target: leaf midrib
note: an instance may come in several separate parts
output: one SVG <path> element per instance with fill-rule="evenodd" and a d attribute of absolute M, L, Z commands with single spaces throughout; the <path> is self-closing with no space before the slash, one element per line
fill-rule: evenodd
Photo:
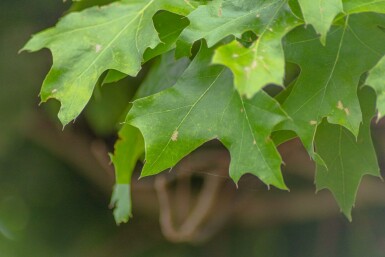
<path fill-rule="evenodd" d="M 151 0 L 147 5 L 142 8 L 140 12 L 128 23 L 124 26 L 122 30 L 108 43 L 106 47 L 103 47 L 103 48 L 93 61 L 88 65 L 86 69 L 85 69 L 74 79 L 72 83 L 69 83 L 70 87 L 71 87 L 75 86 L 74 81 L 78 81 L 89 70 L 101 57 L 111 46 L 123 33 L 139 16 L 143 15 L 144 11 L 156 0 Z M 74 102 L 74 99 L 78 97 L 76 95 L 72 95 L 71 101 L 68 104 L 68 109 L 72 109 L 72 106 Z M 138 35 L 136 32 L 135 41 L 138 41 Z M 140 24 L 138 24 L 139 28 Z"/>
<path fill-rule="evenodd" d="M 171 132 L 173 133 L 174 131 L 178 131 L 179 129 L 190 114 L 192 111 L 196 106 L 204 97 L 210 90 L 222 74 L 224 72 L 225 68 L 222 68 L 222 69 L 218 74 L 213 81 L 205 91 L 199 96 L 197 100 L 193 103 L 188 111 L 176 128 Z M 158 161 L 172 140 L 172 139 L 171 135 L 168 141 L 161 151 L 158 156 L 152 163 L 148 169 L 152 169 Z"/>

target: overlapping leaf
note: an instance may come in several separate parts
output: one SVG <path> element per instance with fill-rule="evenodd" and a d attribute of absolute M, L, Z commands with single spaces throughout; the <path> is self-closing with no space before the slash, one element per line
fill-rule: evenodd
<path fill-rule="evenodd" d="M 203 45 L 186 71 L 181 75 L 188 63 L 185 59 L 175 62 L 169 54 L 156 64 L 138 91 L 137 98 L 163 91 L 136 101 L 127 118 L 128 123 L 122 126 L 112 159 L 115 165 L 117 182 L 111 202 L 117 206 L 114 213 L 117 222 L 125 222 L 131 214 L 130 183 L 133 169 L 144 148 L 142 133 L 145 141 L 146 160 L 142 176 L 155 174 L 174 165 L 182 158 L 208 140 L 219 139 L 229 150 L 231 155 L 230 174 L 236 183 L 244 173 L 252 173 L 269 185 L 286 188 L 280 171 L 281 159 L 270 137 L 273 128 L 286 129 L 277 139 L 278 143 L 293 136 L 292 130 L 298 135 L 311 155 L 318 161 L 316 179 L 317 189 L 327 188 L 332 191 L 343 211 L 349 218 L 359 183 L 364 174 L 378 175 L 378 167 L 370 136 L 370 122 L 374 109 L 374 94 L 368 89 L 360 90 L 360 102 L 357 95 L 357 86 L 362 74 L 369 71 L 367 82 L 377 92 L 377 108 L 381 118 L 385 111 L 385 62 L 383 56 L 385 52 L 385 17 L 368 12 L 385 13 L 385 2 L 381 0 L 331 0 L 317 1 L 295 0 L 291 1 L 295 16 L 288 6 L 288 0 L 259 1 L 247 0 L 219 0 L 209 1 L 195 9 L 193 1 L 168 0 L 123 0 L 103 7 L 94 7 L 67 16 L 56 26 L 33 37 L 23 49 L 33 51 L 46 47 L 53 53 L 53 66 L 45 80 L 41 92 L 42 102 L 54 97 L 61 102 L 59 117 L 64 125 L 77 117 L 87 103 L 101 74 L 110 69 L 104 82 L 113 82 L 127 75 L 136 76 L 142 63 L 175 47 L 177 56 L 189 56 L 194 42 L 204 38 L 210 48 L 225 38 L 240 37 L 247 32 L 255 36 L 247 47 L 235 41 L 212 50 Z M 282 95 L 283 108 L 260 89 L 269 83 L 283 85 L 285 57 L 286 61 L 299 64 L 301 71 L 292 88 Z M 286 34 L 302 23 L 302 17 L 308 26 L 295 29 L 285 38 Z M 219 65 L 211 65 L 210 61 L 227 66 L 231 70 Z M 315 140 L 317 155 L 313 145 Z M 284 37 L 284 49 L 281 43 Z"/>
<path fill-rule="evenodd" d="M 304 0 L 298 0 L 306 23 L 312 25 L 315 29 L 321 36 L 321 42 L 325 45 L 326 36 L 329 29 L 334 19 L 339 13 L 343 12 L 343 6 L 341 0 L 318 0 L 314 1 Z"/>
<path fill-rule="evenodd" d="M 115 205 L 114 215 L 116 223 L 127 222 L 132 215 L 131 212 L 131 204 L 130 191 L 131 177 L 136 164 L 138 160 L 144 151 L 144 144 L 142 136 L 139 130 L 126 122 L 119 131 L 119 139 L 116 143 L 114 153 L 111 158 L 115 168 L 116 179 L 116 183 L 111 201 L 111 205 Z M 188 59 L 182 59 L 175 61 L 173 52 L 169 52 L 154 63 L 146 78 L 138 90 L 134 98 L 139 98 L 154 94 L 173 85 L 188 65 Z"/>
<path fill-rule="evenodd" d="M 343 0 L 344 12 L 349 14 L 366 12 L 370 12 L 385 13 L 385 2 L 382 0 Z"/>
<path fill-rule="evenodd" d="M 205 39 L 209 47 L 210 47 L 229 35 L 233 35 L 240 37 L 245 31 L 256 31 L 263 32 L 269 24 L 271 27 L 277 18 L 276 13 L 281 11 L 283 7 L 287 7 L 286 0 L 262 1 L 253 1 L 243 0 L 237 1 L 225 0 L 223 1 L 213 1 L 206 5 L 199 6 L 196 10 L 192 12 L 187 16 L 190 22 L 190 24 L 182 33 L 177 43 L 177 51 L 179 56 L 186 55 L 190 55 L 190 49 L 192 44 L 199 39 Z"/>
<path fill-rule="evenodd" d="M 153 24 L 152 18 L 160 9 L 185 15 L 193 9 L 189 1 L 169 0 L 136 0 L 118 2 L 107 6 L 90 8 L 78 13 L 71 13 L 61 20 L 56 27 L 49 29 L 34 36 L 25 46 L 23 50 L 35 51 L 45 47 L 49 48 L 53 55 L 53 66 L 42 85 L 41 96 L 42 102 L 52 98 L 58 99 L 61 103 L 60 111 L 58 116 L 64 125 L 78 116 L 90 98 L 95 84 L 101 74 L 108 69 L 113 69 L 130 75 L 135 76 L 141 68 L 142 56 L 147 47 L 154 48 L 161 42 Z"/>
<path fill-rule="evenodd" d="M 258 40 L 249 48 L 245 48 L 240 44 L 235 41 L 227 45 L 218 48 L 212 62 L 227 65 L 232 71 L 235 78 L 235 86 L 241 94 L 251 97 L 264 86 L 270 83 L 282 85 L 284 74 L 284 55 L 281 42 L 283 36 L 294 27 L 298 25 L 299 21 L 291 12 L 286 0 L 266 1 L 259 1 L 253 2 L 244 0 L 242 1 L 224 1 L 219 4 L 214 1 L 214 3 L 199 7 L 188 16 L 190 24 L 182 33 L 178 43 L 179 52 L 188 55 L 193 42 L 201 38 L 206 39 L 208 46 L 212 46 L 219 41 L 229 35 L 236 35 L 238 38 L 243 33 L 250 30 L 257 34 Z"/>
<path fill-rule="evenodd" d="M 161 43 L 157 45 L 154 49 L 150 48 L 147 48 L 143 55 L 143 63 L 174 48 L 177 39 L 182 31 L 189 23 L 187 19 L 183 16 L 172 13 L 170 12 L 162 11 L 154 14 L 153 20 L 155 28 L 159 34 L 159 38 Z M 127 74 L 114 70 L 110 70 L 104 79 L 103 83 L 112 83 L 117 81 L 127 76 Z"/>
<path fill-rule="evenodd" d="M 291 129 L 298 134 L 308 151 L 313 154 L 313 142 L 317 126 L 323 118 L 327 117 L 330 123 L 342 125 L 351 131 L 354 135 L 358 135 L 359 127 L 362 116 L 356 91 L 360 77 L 365 72 L 371 69 L 381 57 L 381 53 L 385 53 L 385 44 L 384 46 L 385 35 L 378 25 L 385 22 L 384 17 L 371 14 L 362 14 L 347 18 L 345 25 L 333 27 L 328 36 L 326 46 L 322 46 L 317 36 L 311 28 L 299 28 L 288 35 L 285 46 L 288 61 L 299 64 L 301 71 L 293 89 L 283 105 L 288 114 L 294 119 L 294 124 L 285 127 Z"/>
<path fill-rule="evenodd" d="M 377 64 L 369 73 L 368 77 L 366 81 L 366 84 L 372 87 L 376 92 L 377 96 L 377 101 L 376 99 L 377 105 L 378 115 L 378 119 L 382 118 L 385 114 L 385 57 L 383 57 Z"/>
<path fill-rule="evenodd" d="M 226 68 L 219 66 L 210 66 L 212 51 L 203 46 L 189 67 L 173 87 L 157 94 L 135 101 L 133 107 L 127 116 L 127 122 L 139 128 L 145 138 L 146 152 L 146 162 L 142 171 L 142 176 L 153 175 L 173 166 L 182 158 L 208 140 L 217 138 L 229 149 L 232 159 L 230 166 L 230 175 L 236 183 L 244 173 L 251 173 L 257 176 L 268 185 L 273 185 L 279 188 L 286 188 L 280 170 L 281 158 L 269 136 L 274 126 L 286 119 L 286 115 L 280 108 L 278 103 L 261 91 L 254 98 L 247 100 L 240 97 L 233 87 L 231 73 Z"/>
<path fill-rule="evenodd" d="M 371 119 L 374 115 L 375 107 L 375 95 L 372 89 L 366 88 L 359 90 L 360 100 L 364 119 L 357 138 L 349 131 L 341 126 L 330 124 L 325 121 L 319 125 L 315 139 L 317 151 L 325 162 L 327 166 L 317 165 L 316 181 L 317 191 L 326 188 L 332 192 L 344 214 L 351 220 L 351 210 L 354 205 L 356 195 L 359 184 L 363 176 L 367 174 L 375 176 L 379 176 L 379 169 L 375 151 L 372 142 L 370 130 Z"/>
<path fill-rule="evenodd" d="M 301 10 L 306 23 L 312 25 L 316 31 L 316 32 L 320 34 L 321 43 L 325 44 L 326 38 L 327 33 L 333 22 L 334 18 L 338 19 L 350 14 L 368 12 L 385 13 L 385 2 L 381 0 L 321 0 L 313 1 L 301 0 L 297 0 Z"/>

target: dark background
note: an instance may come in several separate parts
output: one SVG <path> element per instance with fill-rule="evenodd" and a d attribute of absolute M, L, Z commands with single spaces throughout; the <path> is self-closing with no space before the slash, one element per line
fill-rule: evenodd
<path fill-rule="evenodd" d="M 286 162 L 285 177 L 292 192 L 280 192 L 252 186 L 259 181 L 244 178 L 235 194 L 236 199 L 241 202 L 247 198 L 247 204 L 241 205 L 229 200 L 226 209 L 237 209 L 214 235 L 204 243 L 172 243 L 166 240 L 162 234 L 158 220 L 157 201 L 153 191 L 134 190 L 134 218 L 127 224 L 116 226 L 111 211 L 108 207 L 112 174 L 102 174 L 103 164 L 96 165 L 98 157 L 111 150 L 117 128 L 135 88 L 136 79 L 127 79 L 119 84 L 97 89 L 93 98 L 84 115 L 62 132 L 59 122 L 55 116 L 59 105 L 53 100 L 39 107 L 38 93 L 43 79 L 51 64 L 51 57 L 48 50 L 32 54 L 18 52 L 30 35 L 55 24 L 60 16 L 70 7 L 70 3 L 48 0 L 1 0 L 0 6 L 0 256 L 8 257 L 19 256 L 151 256 L 259 256 L 300 257 L 319 256 L 374 257 L 385 256 L 385 185 L 379 180 L 367 178 L 359 193 L 361 198 L 353 212 L 353 223 L 349 223 L 339 211 L 329 192 L 322 192 L 315 195 L 312 180 L 314 167 L 297 143 L 280 148 Z M 379 124 L 373 130 L 381 164 L 383 160 L 384 128 Z M 228 187 L 235 186 L 224 176 L 217 176 L 218 180 L 224 180 Z M 216 176 L 208 171 L 203 176 Z M 220 209 L 212 217 L 220 216 Z M 108 111 L 113 102 L 114 111 Z M 268 214 L 261 218 L 259 212 Z M 104 168 L 107 173 L 111 167 Z"/>

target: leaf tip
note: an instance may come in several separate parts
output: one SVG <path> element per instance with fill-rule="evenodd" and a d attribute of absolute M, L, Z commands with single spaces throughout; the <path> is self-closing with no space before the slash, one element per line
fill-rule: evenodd
<path fill-rule="evenodd" d="M 326 44 L 326 35 L 327 34 L 323 33 L 321 34 L 320 35 L 320 41 L 323 47 L 324 46 L 325 48 Z"/>
<path fill-rule="evenodd" d="M 128 184 L 115 184 L 111 198 L 111 200 L 109 206 L 110 208 L 114 208 L 113 214 L 116 224 L 118 225 L 122 223 L 127 223 L 132 216 L 131 200 L 130 185 Z"/>
<path fill-rule="evenodd" d="M 21 54 L 23 52 L 28 50 L 24 47 L 20 49 L 19 49 L 17 53 L 17 54 Z"/>
<path fill-rule="evenodd" d="M 341 210 L 345 216 L 348 220 L 350 222 L 352 222 L 351 208 L 348 209 L 350 210 Z"/>

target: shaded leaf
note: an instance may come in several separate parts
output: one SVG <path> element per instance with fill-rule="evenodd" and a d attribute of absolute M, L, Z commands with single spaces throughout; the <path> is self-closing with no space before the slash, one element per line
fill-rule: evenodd
<path fill-rule="evenodd" d="M 360 14 L 348 18 L 344 26 L 334 26 L 328 35 L 326 47 L 322 45 L 317 36 L 311 28 L 298 28 L 288 35 L 285 45 L 285 52 L 288 61 L 296 63 L 301 67 L 301 72 L 290 94 L 283 104 L 284 109 L 293 118 L 294 123 L 282 126 L 286 129 L 296 131 L 306 148 L 313 157 L 318 158 L 314 155 L 313 142 L 317 126 L 325 116 L 330 123 L 342 125 L 351 131 L 354 135 L 358 135 L 359 128 L 362 118 L 360 107 L 356 91 L 361 75 L 372 68 L 381 57 L 380 53 L 385 53 L 385 47 L 383 43 L 385 39 L 385 34 L 378 28 L 378 24 L 384 24 L 384 17 L 372 14 Z"/>
<path fill-rule="evenodd" d="M 127 125 L 122 126 L 118 134 L 120 139 L 115 143 L 114 155 L 111 156 L 111 159 L 114 165 L 115 169 L 116 180 L 116 184 L 131 184 L 131 177 L 137 161 L 143 153 L 144 149 L 144 145 L 142 136 L 136 128 L 131 126 L 127 124 Z"/>
<path fill-rule="evenodd" d="M 89 126 L 97 136 L 108 136 L 115 133 L 120 126 L 119 124 L 126 113 L 129 100 L 132 99 L 135 92 L 135 88 L 133 85 L 133 81 L 126 80 L 119 83 L 108 86 L 102 86 L 98 83 L 89 102 L 84 111 L 84 116 Z"/>
<path fill-rule="evenodd" d="M 376 176 L 380 176 L 375 150 L 373 146 L 370 130 L 370 124 L 375 112 L 375 96 L 374 91 L 366 87 L 360 90 L 360 102 L 364 118 L 363 123 L 360 128 L 360 132 L 357 138 L 349 131 L 341 126 L 330 124 L 325 121 L 319 125 L 315 139 L 317 152 L 325 162 L 327 168 L 321 165 L 317 165 L 316 180 L 317 191 L 326 188 L 332 192 L 338 203 L 343 213 L 351 220 L 351 210 L 354 205 L 355 199 L 360 181 L 365 174 Z"/>
<path fill-rule="evenodd" d="M 371 71 L 370 71 L 366 81 L 366 84 L 370 86 L 376 91 L 377 97 L 376 101 L 377 103 L 378 116 L 378 120 L 384 117 L 385 111 L 385 57 L 383 57 Z"/>
<path fill-rule="evenodd" d="M 127 77 L 127 74 L 124 73 L 116 70 L 109 70 L 104 78 L 102 82 L 102 85 L 107 84 L 114 83 L 119 81 Z"/>

